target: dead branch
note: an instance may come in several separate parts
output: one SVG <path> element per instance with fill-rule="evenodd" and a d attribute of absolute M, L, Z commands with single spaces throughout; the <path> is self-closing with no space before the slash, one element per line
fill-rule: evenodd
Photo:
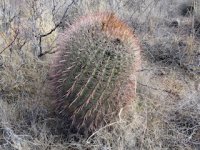
<path fill-rule="evenodd" d="M 40 50 L 38 57 L 40 57 L 48 53 L 50 52 L 44 52 L 43 54 L 42 49 L 42 38 L 43 38 L 51 34 L 59 27 L 63 24 L 63 21 L 66 16 L 67 13 L 70 8 L 70 7 L 77 1 L 73 0 L 72 1 L 67 7 L 62 17 L 58 23 L 54 25 L 56 26 L 48 32 L 44 34 L 39 35 L 39 52 Z"/>
<path fill-rule="evenodd" d="M 10 42 L 11 43 L 7 45 L 0 53 L 1 54 L 13 44 L 17 38 L 19 34 L 19 31 L 14 32 L 16 33 L 14 39 Z"/>

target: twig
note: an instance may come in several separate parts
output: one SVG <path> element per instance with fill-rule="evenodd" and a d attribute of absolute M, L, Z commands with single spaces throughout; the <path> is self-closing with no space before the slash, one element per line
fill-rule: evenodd
<path fill-rule="evenodd" d="M 91 142 L 89 142 L 91 138 L 97 134 L 99 132 L 103 130 L 108 127 L 112 126 L 119 123 L 126 122 L 124 121 L 118 121 L 108 124 L 105 126 L 96 131 L 88 138 L 87 137 L 86 143 L 90 144 L 89 143 Z"/>
<path fill-rule="evenodd" d="M 16 31 L 16 34 L 14 38 L 10 43 L 10 44 L 7 45 L 0 53 L 1 54 L 14 43 L 19 33 L 20 32 Z"/>
<path fill-rule="evenodd" d="M 86 143 L 90 143 L 89 140 L 96 134 L 102 130 L 110 126 L 112 126 L 116 124 L 126 122 L 122 120 L 121 116 L 123 109 L 124 108 L 121 108 L 118 114 L 119 117 L 119 121 L 118 121 L 108 124 L 105 126 L 101 128 L 95 132 L 88 138 L 87 139 Z"/>
<path fill-rule="evenodd" d="M 170 94 L 172 94 L 172 91 L 164 89 L 159 89 L 145 84 L 138 82 L 136 82 L 140 85 L 151 89 L 158 91 L 164 92 Z"/>
<path fill-rule="evenodd" d="M 68 6 L 65 11 L 62 17 L 58 23 L 54 25 L 56 26 L 53 28 L 48 32 L 44 34 L 40 35 L 39 36 L 39 49 L 40 53 L 39 53 L 38 57 L 40 57 L 46 54 L 48 52 L 44 52 L 43 54 L 42 49 L 42 38 L 47 36 L 51 34 L 59 27 L 63 24 L 63 21 L 66 16 L 67 13 L 69 9 L 75 2 L 75 0 L 72 0 L 72 1 Z"/>
<path fill-rule="evenodd" d="M 43 55 L 56 53 L 56 51 L 46 51 L 38 55 L 38 57 L 42 57 Z"/>

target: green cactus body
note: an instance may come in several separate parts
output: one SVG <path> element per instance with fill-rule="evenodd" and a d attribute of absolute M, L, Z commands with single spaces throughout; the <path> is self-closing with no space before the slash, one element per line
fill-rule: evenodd
<path fill-rule="evenodd" d="M 103 25 L 114 14 L 106 13 L 91 15 L 82 18 L 75 23 L 58 38 L 60 41 L 57 55 L 52 66 L 51 75 L 53 78 L 53 92 L 56 99 L 55 103 L 60 113 L 63 114 L 72 119 L 72 124 L 78 128 L 86 126 L 90 131 L 112 121 L 119 111 L 122 108 L 135 98 L 136 72 L 138 69 L 140 57 L 139 52 L 140 48 L 136 38 L 134 36 L 126 38 L 125 37 L 121 38 L 112 33 L 122 32 L 126 33 L 131 29 L 123 30 L 123 27 L 119 28 L 113 27 L 110 33 L 108 29 L 103 29 Z M 124 25 L 120 20 L 119 22 Z M 135 61 L 139 61 L 136 64 Z"/>

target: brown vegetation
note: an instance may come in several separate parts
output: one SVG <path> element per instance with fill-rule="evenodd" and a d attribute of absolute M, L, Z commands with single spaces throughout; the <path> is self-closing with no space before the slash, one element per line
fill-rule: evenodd
<path fill-rule="evenodd" d="M 199 61 L 200 56 L 199 29 L 199 4 L 184 0 L 171 1 L 161 0 L 126 0 L 102 1 L 96 0 L 92 1 L 84 0 L 80 1 L 72 0 L 26 0 L 14 1 L 0 0 L 0 94 L 0 149 L 11 150 L 43 150 L 48 149 L 55 150 L 78 149 L 121 149 L 125 150 L 140 149 L 146 149 L 150 150 L 161 149 L 179 149 L 196 150 L 200 148 L 200 103 L 199 105 L 200 77 Z M 57 46 L 55 42 L 57 38 L 57 34 L 63 32 L 63 29 L 68 28 L 78 17 L 101 11 L 112 11 L 131 28 L 138 37 L 142 46 L 142 65 L 139 74 L 136 99 L 128 105 L 129 109 L 119 111 L 114 122 L 109 123 L 92 133 L 88 138 L 84 137 L 80 134 L 74 134 L 73 130 L 69 131 L 68 122 L 64 121 L 59 115 L 55 115 L 48 89 L 48 83 L 51 78 L 48 74 L 49 70 L 49 66 L 52 62 L 52 58 L 56 55 Z M 183 4 L 187 6 L 194 6 L 194 12 L 189 15 L 182 16 L 180 12 Z M 178 26 L 169 26 L 174 20 L 178 20 Z M 120 41 L 116 40 L 115 44 Z"/>

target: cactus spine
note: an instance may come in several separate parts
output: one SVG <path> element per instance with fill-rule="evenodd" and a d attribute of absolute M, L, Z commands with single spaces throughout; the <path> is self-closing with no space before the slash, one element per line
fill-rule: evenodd
<path fill-rule="evenodd" d="M 140 47 L 137 39 L 130 28 L 116 17 L 113 13 L 97 13 L 80 18 L 63 33 L 59 36 L 58 52 L 52 66 L 50 73 L 53 78 L 52 84 L 57 110 L 64 115 L 65 115 L 72 120 L 72 124 L 78 128 L 78 129 L 85 126 L 90 130 L 95 129 L 113 120 L 114 116 L 116 116 L 120 109 L 125 106 L 134 99 L 135 95 L 136 77 L 136 72 L 140 66 Z"/>

